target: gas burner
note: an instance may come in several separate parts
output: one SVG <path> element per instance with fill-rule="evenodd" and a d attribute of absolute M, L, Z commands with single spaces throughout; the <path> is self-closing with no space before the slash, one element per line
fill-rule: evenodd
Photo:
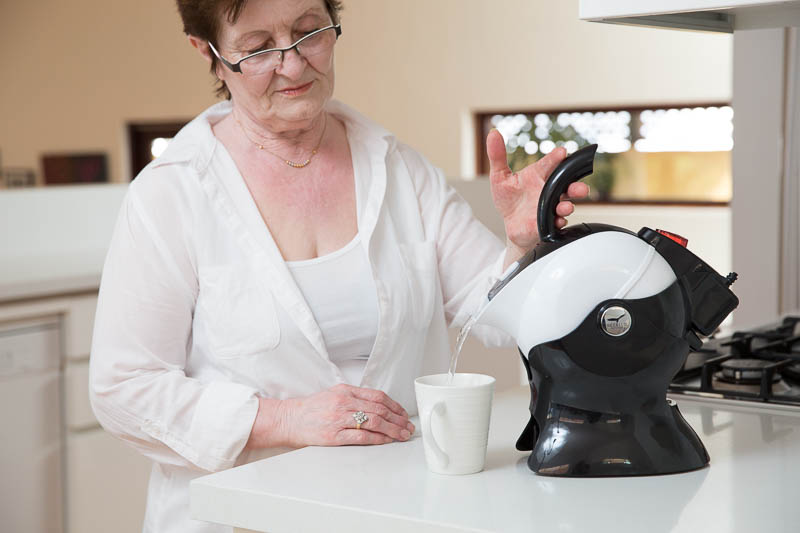
<path fill-rule="evenodd" d="M 713 386 L 713 390 L 717 392 L 741 393 L 742 392 L 754 395 L 760 395 L 761 391 L 761 387 L 759 383 L 744 382 L 735 383 L 724 380 L 718 376 L 722 373 L 718 372 L 714 375 Z M 770 391 L 771 395 L 786 395 L 793 394 L 792 387 L 779 378 L 773 380 Z"/>
<path fill-rule="evenodd" d="M 669 392 L 681 394 L 715 394 L 723 398 L 789 405 L 800 407 L 800 316 L 791 316 L 755 329 L 734 332 L 731 336 L 709 338 L 700 349 L 690 353 L 682 368 L 673 379 L 669 387 Z"/>
<path fill-rule="evenodd" d="M 781 373 L 784 378 L 794 381 L 800 381 L 800 363 L 794 363 L 781 369 Z"/>
<path fill-rule="evenodd" d="M 766 368 L 774 366 L 773 362 L 765 360 L 753 359 L 736 358 L 723 361 L 720 365 L 721 371 L 715 373 L 714 377 L 721 381 L 733 384 L 745 384 L 760 385 L 763 376 Z M 772 381 L 774 383 L 780 380 L 780 375 L 773 372 Z"/>

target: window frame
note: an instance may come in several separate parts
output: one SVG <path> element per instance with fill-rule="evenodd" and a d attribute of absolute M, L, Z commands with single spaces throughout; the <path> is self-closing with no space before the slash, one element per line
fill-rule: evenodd
<path fill-rule="evenodd" d="M 495 109 L 491 110 L 481 109 L 473 111 L 474 136 L 476 160 L 476 174 L 479 179 L 489 176 L 489 163 L 486 148 L 486 136 L 491 128 L 485 127 L 495 115 L 508 115 L 523 114 L 531 116 L 540 113 L 548 114 L 620 111 L 628 111 L 632 115 L 647 110 L 667 109 L 672 108 L 717 107 L 732 106 L 731 101 L 705 101 L 701 102 L 673 102 L 642 105 L 623 105 L 584 106 L 564 107 L 532 108 L 525 109 L 513 108 Z M 623 201 L 615 200 L 602 201 L 586 199 L 578 202 L 596 205 L 611 204 L 620 205 L 697 206 L 728 206 L 731 202 L 707 201 L 689 201 L 627 200 Z"/>
<path fill-rule="evenodd" d="M 151 162 L 152 158 L 150 148 L 152 141 L 157 138 L 173 138 L 183 126 L 189 122 L 189 120 L 181 121 L 174 120 L 168 121 L 128 122 L 127 127 L 128 146 L 130 157 L 130 174 L 129 178 L 132 182 L 145 166 Z"/>

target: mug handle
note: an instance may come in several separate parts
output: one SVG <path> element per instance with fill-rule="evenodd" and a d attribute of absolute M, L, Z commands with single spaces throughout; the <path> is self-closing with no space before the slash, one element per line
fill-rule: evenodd
<path fill-rule="evenodd" d="M 429 446 L 440 465 L 441 468 L 446 468 L 449 463 L 449 457 L 441 448 L 436 441 L 432 431 L 431 417 L 435 414 L 443 415 L 446 408 L 445 403 L 441 401 L 437 401 L 431 406 L 425 408 L 421 414 L 424 435 L 429 436 Z"/>

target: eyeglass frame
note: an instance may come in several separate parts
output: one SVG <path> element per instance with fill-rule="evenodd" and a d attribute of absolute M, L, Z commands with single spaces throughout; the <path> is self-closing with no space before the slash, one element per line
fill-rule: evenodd
<path fill-rule="evenodd" d="M 247 55 L 236 62 L 232 63 L 223 57 L 216 49 L 209 40 L 208 45 L 220 61 L 230 70 L 236 73 L 243 74 L 240 65 L 244 61 L 256 56 L 279 51 L 281 60 L 278 65 L 282 64 L 284 58 L 284 54 L 289 51 L 294 49 L 299 55 L 303 55 L 297 50 L 298 45 L 303 41 L 322 32 L 333 28 L 336 33 L 336 41 L 342 33 L 341 24 L 333 24 L 323 28 L 321 28 L 307 34 L 288 47 L 282 48 L 274 48 L 261 50 Z"/>

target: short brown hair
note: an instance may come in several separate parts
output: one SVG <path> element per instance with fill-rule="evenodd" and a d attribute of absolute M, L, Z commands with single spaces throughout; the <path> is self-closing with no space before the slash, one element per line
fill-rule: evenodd
<path fill-rule="evenodd" d="M 235 24 L 238 19 L 248 0 L 176 0 L 178 10 L 182 20 L 184 33 L 216 44 L 222 16 L 226 17 L 229 23 Z M 324 0 L 326 8 L 334 24 L 339 24 L 339 13 L 342 8 L 342 2 L 338 0 Z M 216 90 L 216 96 L 230 99 L 231 95 L 224 81 L 218 79 L 219 84 Z M 216 78 L 217 57 L 212 54 L 211 72 Z"/>

